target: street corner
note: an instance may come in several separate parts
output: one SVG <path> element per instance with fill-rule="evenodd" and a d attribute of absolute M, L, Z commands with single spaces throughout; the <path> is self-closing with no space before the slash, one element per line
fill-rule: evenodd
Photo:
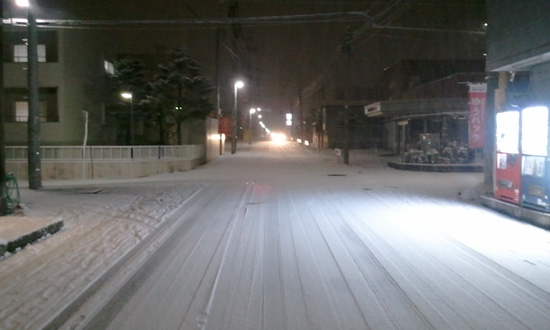
<path fill-rule="evenodd" d="M 13 253 L 29 244 L 33 243 L 42 238 L 57 232 L 62 228 L 64 224 L 62 220 L 57 218 L 47 218 L 22 216 L 4 216 L 0 218 L 0 257 L 4 256 L 8 253 Z"/>

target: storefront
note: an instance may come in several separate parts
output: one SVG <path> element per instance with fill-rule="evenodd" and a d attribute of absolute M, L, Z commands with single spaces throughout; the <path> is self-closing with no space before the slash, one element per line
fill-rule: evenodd
<path fill-rule="evenodd" d="M 453 141 L 466 144 L 468 140 L 468 99 L 452 99 L 429 99 L 386 101 L 378 102 L 365 106 L 365 116 L 372 118 L 384 118 L 384 127 L 381 139 L 384 147 L 390 149 L 395 153 L 401 153 L 408 147 L 420 143 L 437 145 L 444 142 Z"/>

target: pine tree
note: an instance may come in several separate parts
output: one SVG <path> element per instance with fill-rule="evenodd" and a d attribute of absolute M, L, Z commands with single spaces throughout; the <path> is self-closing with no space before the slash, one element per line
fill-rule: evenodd
<path fill-rule="evenodd" d="M 171 116 L 176 123 L 176 129 L 177 143 L 181 145 L 181 127 L 183 122 L 193 119 L 203 119 L 212 111 L 213 107 L 211 100 L 211 95 L 213 88 L 211 84 L 207 78 L 201 75 L 201 68 L 199 63 L 190 57 L 188 53 L 182 47 L 176 47 L 172 51 L 168 62 L 159 66 L 160 72 L 155 80 L 154 87 L 154 93 L 151 97 L 156 100 L 157 104 L 162 104 L 164 111 L 160 117 L 167 116 Z"/>

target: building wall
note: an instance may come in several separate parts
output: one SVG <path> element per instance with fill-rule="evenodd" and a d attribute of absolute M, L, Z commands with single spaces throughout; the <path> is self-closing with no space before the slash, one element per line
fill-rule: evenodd
<path fill-rule="evenodd" d="M 436 80 L 427 83 L 416 87 L 409 90 L 404 93 L 404 99 L 415 99 L 438 98 L 467 98 L 469 89 L 468 83 L 480 83 L 485 82 L 486 74 L 485 72 L 480 72 L 478 73 L 458 73 Z"/>
<path fill-rule="evenodd" d="M 395 100 L 415 98 L 425 98 L 433 97 L 440 98 L 445 96 L 438 93 L 447 93 L 445 88 L 437 90 L 435 94 L 427 95 L 422 94 L 427 91 L 420 86 L 436 82 L 441 85 L 445 83 L 445 78 L 448 78 L 459 73 L 466 73 L 485 72 L 485 59 L 405 59 L 386 69 L 385 74 L 385 78 L 390 100 Z M 418 90 L 421 95 L 418 97 L 415 96 L 414 90 Z M 462 90 L 453 85 L 453 90 Z"/>
<path fill-rule="evenodd" d="M 530 76 L 531 82 L 531 103 L 541 103 L 547 106 L 550 106 L 550 62 L 548 62 L 532 67 Z"/>
<path fill-rule="evenodd" d="M 14 26 L 8 26 L 3 37 L 4 41 L 3 63 L 4 67 L 4 79 L 5 97 L 3 107 L 7 121 L 5 127 L 6 144 L 11 145 L 22 145 L 26 143 L 27 139 L 27 122 L 16 122 L 13 112 L 15 100 L 23 101 L 23 99 L 12 99 L 8 95 L 13 88 L 22 89 L 26 89 L 28 85 L 27 80 L 27 62 L 15 62 L 14 55 L 14 45 L 23 45 L 27 36 L 26 29 Z M 42 30 L 38 32 L 38 44 L 42 45 L 47 43 L 46 54 L 46 62 L 39 62 L 38 67 L 38 78 L 39 88 L 50 88 L 57 89 L 57 104 L 59 105 L 59 91 L 58 87 L 62 85 L 63 79 L 62 73 L 64 68 L 59 60 L 58 36 L 57 32 L 50 30 Z M 62 130 L 59 122 L 42 123 L 42 137 L 50 141 L 53 135 L 59 135 Z M 58 110 L 55 119 L 59 118 L 59 112 Z M 43 101 L 43 97 L 39 97 L 39 101 Z"/>
<path fill-rule="evenodd" d="M 60 32 L 60 60 L 63 65 L 63 81 L 60 87 L 60 121 L 64 129 L 61 136 L 55 136 L 54 144 L 78 145 L 83 143 L 85 119 L 83 111 L 88 111 L 88 145 L 113 144 L 114 140 L 107 139 L 112 135 L 105 131 L 107 127 L 104 122 L 101 101 L 105 78 L 103 58 L 100 36 L 98 32 L 83 30 L 75 30 L 67 29 Z"/>
<path fill-rule="evenodd" d="M 87 111 L 89 116 L 88 144 L 99 144 L 112 142 L 104 138 L 110 135 L 105 132 L 100 96 L 102 90 L 103 64 L 102 55 L 98 46 L 98 36 L 96 32 L 68 29 L 55 31 L 57 36 L 54 50 L 46 50 L 56 53 L 53 62 L 38 62 L 38 80 L 39 88 L 53 88 L 57 90 L 57 115 L 55 121 L 40 122 L 40 140 L 42 145 L 78 145 L 83 144 L 85 119 L 82 111 Z M 27 87 L 27 63 L 13 63 L 11 51 L 4 55 L 4 59 L 8 61 L 4 65 L 4 84 L 6 89 Z M 9 121 L 5 124 L 7 145 L 25 145 L 27 140 L 27 123 Z M 13 29 L 12 33 L 21 33 Z M 40 40 L 41 29 L 39 30 L 39 44 Z M 39 91 L 39 99 L 43 97 Z"/>
<path fill-rule="evenodd" d="M 373 130 L 374 125 L 372 120 L 364 115 L 364 107 L 362 106 L 349 106 L 347 112 L 349 116 L 349 148 L 368 148 L 376 146 L 379 141 L 378 135 Z M 345 120 L 346 112 L 343 106 L 325 106 L 326 118 L 324 135 L 326 139 L 326 144 L 322 147 L 335 148 L 344 148 L 345 124 Z"/>
<path fill-rule="evenodd" d="M 488 23 L 487 32 L 487 70 L 492 71 L 507 65 L 525 60 L 531 57 L 550 52 L 550 36 L 548 32 L 550 29 L 550 21 L 547 16 L 550 11 L 550 1 L 546 0 L 531 0 L 527 1 L 507 0 L 487 0 Z"/>
<path fill-rule="evenodd" d="M 40 123 L 40 140 L 42 145 L 62 145 L 67 146 L 83 144 L 86 121 L 84 111 L 88 114 L 88 128 L 87 145 L 117 145 L 116 127 L 108 122 L 104 110 L 104 97 L 106 90 L 106 75 L 104 67 L 104 60 L 114 61 L 120 53 L 132 53 L 141 51 L 132 45 L 122 46 L 116 42 L 118 37 L 130 37 L 125 34 L 107 34 L 102 30 L 96 31 L 83 29 L 60 29 L 55 31 L 57 36 L 54 62 L 38 62 L 38 79 L 40 88 L 48 87 L 57 89 L 57 121 Z M 12 63 L 13 57 L 11 51 L 5 53 L 4 82 L 6 88 L 27 88 L 27 63 Z M 205 129 L 203 120 L 182 123 L 182 144 L 204 143 Z M 6 124 L 6 145 L 27 145 L 27 122 L 8 122 Z M 136 143 L 141 144 L 158 144 L 157 132 L 136 130 Z M 20 28 L 15 32 L 22 34 Z"/>

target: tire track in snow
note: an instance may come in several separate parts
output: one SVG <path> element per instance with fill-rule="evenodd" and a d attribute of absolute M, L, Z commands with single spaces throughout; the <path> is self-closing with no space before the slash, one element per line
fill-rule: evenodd
<path fill-rule="evenodd" d="M 360 311 L 348 285 L 342 275 L 340 266 L 335 258 L 330 244 L 323 235 L 322 229 L 316 225 L 317 217 L 307 208 L 308 203 L 304 201 L 297 195 L 291 194 L 286 201 L 292 206 L 290 211 L 293 216 L 288 219 L 291 229 L 297 255 L 299 276 L 304 287 L 304 300 L 310 313 L 309 321 L 307 329 L 369 329 L 368 323 Z M 330 207 L 330 202 L 325 200 L 316 206 L 321 208 Z"/>
<path fill-rule="evenodd" d="M 375 254 L 371 250 L 368 245 L 361 244 L 360 254 L 368 256 L 368 260 L 359 261 L 355 255 L 358 251 L 352 247 L 361 240 L 356 236 L 344 236 L 348 214 L 341 211 L 336 199 L 328 199 L 326 194 L 315 194 L 313 204 L 303 200 L 296 206 L 302 208 L 301 213 L 312 212 L 314 222 L 322 236 L 338 269 L 342 281 L 346 286 L 362 316 L 365 323 L 369 328 L 380 329 L 389 329 L 391 324 L 393 329 L 407 329 L 411 328 L 436 329 L 429 320 L 423 315 Z M 374 313 L 371 302 L 376 302 L 376 306 L 383 309 Z M 394 311 L 399 306 L 401 320 L 396 317 Z M 321 208 L 316 206 L 320 203 L 325 206 Z M 381 292 L 380 287 L 387 288 Z M 386 291 L 391 291 L 390 297 Z M 369 285 L 364 285 L 364 280 Z M 365 267 L 365 261 L 369 267 Z M 362 273 L 362 277 L 357 276 Z M 353 235 L 357 234 L 352 231 Z"/>
<path fill-rule="evenodd" d="M 246 215 L 247 210 L 246 205 L 250 199 L 253 185 L 247 185 L 247 191 L 242 196 L 237 206 L 230 217 L 230 219 L 224 232 L 224 236 L 228 235 L 224 246 L 222 246 L 223 237 L 215 251 L 217 251 L 223 248 L 223 252 L 221 258 L 221 262 L 216 272 L 216 276 L 206 303 L 202 311 L 202 313 L 197 319 L 197 328 L 201 330 L 205 329 L 208 323 L 208 319 L 220 280 L 222 274 L 226 267 L 228 250 L 232 243 L 234 235 L 235 228 L 238 222 L 241 222 Z M 181 323 L 179 328 L 182 328 Z"/>
<path fill-rule="evenodd" d="M 270 194 L 264 190 L 265 186 L 253 184 L 250 198 L 243 213 L 243 219 L 235 229 L 236 234 L 229 248 L 226 262 L 232 266 L 226 268 L 223 275 L 220 279 L 219 288 L 211 309 L 211 315 L 216 317 L 209 318 L 208 329 L 262 329 L 262 312 L 264 308 L 263 299 L 263 279 L 265 272 L 264 248 L 265 216 L 263 205 Z"/>
<path fill-rule="evenodd" d="M 209 321 L 209 313 L 218 291 L 218 284 L 226 265 L 223 261 L 226 253 L 228 239 L 231 235 L 230 226 L 239 220 L 239 213 L 243 211 L 246 204 L 246 194 L 238 194 L 238 190 L 234 184 L 210 186 L 203 194 L 194 199 L 193 210 L 181 212 L 173 217 L 183 217 L 182 225 L 176 228 L 158 249 L 154 253 L 132 279 L 126 283 L 124 287 L 133 289 L 121 289 L 110 301 L 86 328 L 106 328 L 107 324 L 116 328 L 134 328 L 138 325 L 130 326 L 134 320 L 124 320 L 124 309 L 140 309 L 150 310 L 146 301 L 137 302 L 137 288 L 157 294 L 163 292 L 170 295 L 180 292 L 183 288 L 176 290 L 162 289 L 162 286 L 172 287 L 181 278 L 172 276 L 174 267 L 177 272 L 186 271 L 187 275 L 182 275 L 189 280 L 180 285 L 189 286 L 184 292 L 185 296 L 179 296 L 173 297 L 182 301 L 170 300 L 170 309 L 175 307 L 182 311 L 179 318 L 161 317 L 151 326 L 156 328 L 187 329 L 204 327 Z M 205 210 L 209 202 L 218 204 L 226 198 L 224 195 L 237 196 L 236 207 L 230 208 L 234 210 L 232 217 L 223 222 L 218 221 L 228 217 L 218 216 L 207 217 L 207 221 L 203 221 L 208 214 Z M 142 327 L 154 320 L 149 317 L 137 324 Z M 168 257 L 173 254 L 177 258 L 182 259 L 176 264 Z M 160 265 L 169 261 L 169 269 L 165 270 Z M 191 235 L 191 231 L 196 234 L 201 232 L 199 239 Z M 190 269 L 187 264 L 195 264 L 197 269 Z M 208 258 L 198 263 L 197 258 L 201 259 Z M 213 238 L 217 244 L 211 244 Z M 185 251 L 185 256 L 178 252 Z M 202 243 L 203 238 L 209 242 Z M 224 211 L 216 208 L 216 212 Z M 134 304 L 124 304 L 128 301 Z M 181 247 L 182 243 L 188 247 Z M 245 191 L 250 188 L 244 187 Z M 218 200 L 212 197 L 217 196 Z"/>

